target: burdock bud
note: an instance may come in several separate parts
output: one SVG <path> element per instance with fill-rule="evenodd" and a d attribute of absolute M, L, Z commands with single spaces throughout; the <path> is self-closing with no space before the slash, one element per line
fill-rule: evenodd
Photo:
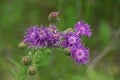
<path fill-rule="evenodd" d="M 50 16 L 49 14 L 48 18 L 52 23 L 56 22 L 60 20 L 59 15 L 60 12 L 58 11 L 59 12 L 54 12 L 50 13 Z"/>
<path fill-rule="evenodd" d="M 28 56 L 24 56 L 22 59 L 22 63 L 27 66 L 31 64 L 31 58 Z"/>
<path fill-rule="evenodd" d="M 65 54 L 66 56 L 70 56 L 71 54 L 70 53 L 70 49 L 68 48 L 63 49 L 65 50 Z"/>
<path fill-rule="evenodd" d="M 22 42 L 18 44 L 18 48 L 23 49 L 27 46 L 26 45 L 24 42 Z"/>
<path fill-rule="evenodd" d="M 71 28 L 67 28 L 67 32 L 73 32 L 75 31 Z"/>
<path fill-rule="evenodd" d="M 66 28 L 68 29 L 64 30 L 64 33 L 73 32 L 75 31 L 71 28 Z"/>
<path fill-rule="evenodd" d="M 36 67 L 32 66 L 30 66 L 27 71 L 29 75 L 34 75 L 36 72 Z"/>

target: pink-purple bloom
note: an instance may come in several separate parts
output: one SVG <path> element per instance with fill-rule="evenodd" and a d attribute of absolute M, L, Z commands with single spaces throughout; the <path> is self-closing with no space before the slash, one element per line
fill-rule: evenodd
<path fill-rule="evenodd" d="M 69 32 L 67 33 L 63 33 L 63 41 L 61 43 L 64 48 L 71 47 L 75 45 L 80 44 L 80 39 L 78 35 L 74 32 Z"/>
<path fill-rule="evenodd" d="M 86 36 L 90 37 L 92 33 L 90 27 L 91 26 L 83 21 L 80 21 L 76 23 L 74 28 L 76 33 L 81 36 Z"/>
<path fill-rule="evenodd" d="M 46 35 L 47 33 L 47 38 L 48 46 L 52 46 L 51 47 L 53 46 L 56 47 L 60 45 L 59 42 L 60 44 L 61 31 L 60 33 L 55 25 L 49 25 L 51 26 L 47 27 L 47 30 Z"/>
<path fill-rule="evenodd" d="M 58 32 L 56 27 L 54 26 L 46 27 L 42 27 L 34 26 L 29 28 L 28 28 L 24 37 L 24 40 L 23 41 L 29 45 L 29 47 L 41 48 L 42 47 L 51 47 L 55 46 L 55 48 L 60 40 L 60 36 L 61 36 L 60 32 Z"/>
<path fill-rule="evenodd" d="M 85 64 L 89 62 L 89 49 L 88 49 L 82 45 L 79 45 L 78 43 L 78 45 L 71 48 L 70 49 L 71 57 L 76 63 Z"/>
<path fill-rule="evenodd" d="M 28 28 L 24 37 L 24 40 L 22 40 L 30 46 L 28 47 L 38 47 L 36 48 L 41 47 L 45 47 L 47 45 L 46 40 L 47 36 L 45 30 L 45 28 L 44 27 L 40 28 L 37 26 L 33 26 L 29 28 Z"/>

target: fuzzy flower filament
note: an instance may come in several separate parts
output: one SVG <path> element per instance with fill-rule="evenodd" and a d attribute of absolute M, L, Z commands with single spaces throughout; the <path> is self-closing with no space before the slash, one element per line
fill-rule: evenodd
<path fill-rule="evenodd" d="M 30 46 L 28 47 L 40 47 L 40 44 L 43 40 L 43 36 L 40 36 L 40 28 L 38 26 L 35 26 L 28 28 L 24 37 L 24 40 L 22 40 Z"/>
<path fill-rule="evenodd" d="M 60 44 L 61 31 L 60 33 L 55 25 L 50 25 L 47 29 L 47 33 L 46 31 L 47 35 L 48 39 L 47 37 L 48 45 L 48 46 L 53 47 L 53 46 L 56 47 L 60 45 L 59 42 Z"/>
<path fill-rule="evenodd" d="M 58 46 L 58 43 L 61 43 L 59 42 L 60 40 L 61 33 L 59 32 L 58 31 L 56 27 L 57 26 L 43 27 L 34 26 L 29 28 L 28 28 L 24 37 L 23 43 L 24 42 L 28 44 L 30 48 L 33 47 L 38 48 L 45 47 L 49 47 Z"/>
<path fill-rule="evenodd" d="M 81 36 L 86 36 L 90 37 L 92 34 L 90 27 L 91 26 L 83 21 L 80 21 L 76 23 L 74 28 L 76 33 Z"/>
<path fill-rule="evenodd" d="M 64 48 L 71 47 L 74 45 L 80 44 L 80 39 L 78 35 L 74 32 L 69 32 L 67 33 L 63 33 L 63 38 L 62 45 Z"/>
<path fill-rule="evenodd" d="M 89 62 L 89 49 L 88 49 L 82 45 L 79 45 L 75 46 L 75 47 L 70 49 L 71 57 L 76 63 L 85 64 Z"/>

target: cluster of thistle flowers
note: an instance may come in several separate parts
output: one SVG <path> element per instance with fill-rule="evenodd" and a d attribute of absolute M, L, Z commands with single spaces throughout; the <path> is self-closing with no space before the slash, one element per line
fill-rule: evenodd
<path fill-rule="evenodd" d="M 68 52 L 69 50 L 70 56 L 76 63 L 85 64 L 89 62 L 89 49 L 85 47 L 83 41 L 82 42 L 82 37 L 85 36 L 90 37 L 92 33 L 90 27 L 91 26 L 83 21 L 80 21 L 75 24 L 74 28 L 75 29 L 69 28 L 66 30 L 62 32 L 59 31 L 55 25 L 51 25 L 47 27 L 43 26 L 40 26 L 40 27 L 36 25 L 29 28 L 27 30 L 25 34 L 23 42 L 29 45 L 29 48 L 37 48 L 35 49 L 49 48 L 56 47 L 54 48 L 62 47 L 62 48 L 67 50 Z"/>
<path fill-rule="evenodd" d="M 27 29 L 26 34 L 24 37 L 24 41 L 23 39 L 24 43 L 27 43 L 29 46 L 29 48 L 34 48 L 32 47 L 39 49 L 37 48 L 51 47 L 57 47 L 60 41 L 61 33 L 59 32 L 58 31 L 57 27 L 55 25 L 51 25 L 48 27 L 40 26 L 42 27 L 40 27 L 36 25 L 37 26 L 33 26 Z"/>
<path fill-rule="evenodd" d="M 91 28 L 90 30 L 90 25 L 86 23 L 83 21 L 79 21 L 75 24 L 73 29 L 71 28 L 69 28 L 63 31 L 59 31 L 56 25 L 53 25 L 53 23 L 55 23 L 60 20 L 58 14 L 61 12 L 53 12 L 49 15 L 49 19 L 51 23 L 52 21 L 52 24 L 48 26 L 37 26 L 39 25 L 32 26 L 26 30 L 22 44 L 21 42 L 19 46 L 20 47 L 26 46 L 27 43 L 28 47 L 34 49 L 34 50 L 39 52 L 39 50 L 44 50 L 49 48 L 49 49 L 54 47 L 55 48 L 62 48 L 64 50 L 69 52 L 67 54 L 66 53 L 65 51 L 66 56 L 67 55 L 69 55 L 76 63 L 81 64 L 85 64 L 89 62 L 89 49 L 85 47 L 84 42 L 83 44 L 82 37 L 85 36 L 90 37 L 92 33 Z M 29 66 L 27 72 L 28 70 L 28 74 L 33 75 L 36 73 L 36 66 L 37 68 L 36 60 L 37 60 L 35 56 L 41 56 L 38 54 L 34 54 L 30 56 L 24 56 L 22 59 L 22 61 L 24 65 Z M 45 54 L 44 51 L 41 53 Z"/>
<path fill-rule="evenodd" d="M 79 21 L 75 24 L 74 29 L 74 30 L 69 29 L 71 30 L 69 30 L 65 33 L 63 33 L 63 40 L 61 45 L 65 48 L 67 48 L 67 49 L 70 53 L 71 58 L 72 58 L 76 63 L 85 64 L 89 62 L 89 49 L 85 47 L 84 42 L 83 44 L 82 37 L 85 36 L 90 37 L 92 33 L 90 27 L 90 25 L 89 25 L 83 21 Z"/>

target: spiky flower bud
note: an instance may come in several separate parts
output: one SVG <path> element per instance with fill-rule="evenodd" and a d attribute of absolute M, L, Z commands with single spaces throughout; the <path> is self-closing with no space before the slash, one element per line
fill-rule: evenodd
<path fill-rule="evenodd" d="M 65 48 L 64 51 L 65 49 L 65 54 L 66 56 L 70 56 L 71 55 L 70 52 L 70 48 Z"/>
<path fill-rule="evenodd" d="M 36 72 L 36 67 L 32 66 L 30 66 L 27 71 L 29 75 L 34 75 Z"/>
<path fill-rule="evenodd" d="M 59 12 L 54 12 L 50 13 L 50 16 L 49 14 L 48 18 L 52 23 L 56 22 L 60 20 L 59 15 L 60 12 L 58 11 Z"/>
<path fill-rule="evenodd" d="M 73 32 L 75 31 L 71 28 L 67 28 L 67 30 L 65 31 L 69 32 Z"/>
<path fill-rule="evenodd" d="M 18 48 L 23 49 L 27 46 L 26 45 L 24 42 L 22 42 L 18 44 Z"/>
<path fill-rule="evenodd" d="M 28 56 L 24 56 L 22 59 L 22 63 L 27 66 L 31 64 L 31 58 Z"/>

